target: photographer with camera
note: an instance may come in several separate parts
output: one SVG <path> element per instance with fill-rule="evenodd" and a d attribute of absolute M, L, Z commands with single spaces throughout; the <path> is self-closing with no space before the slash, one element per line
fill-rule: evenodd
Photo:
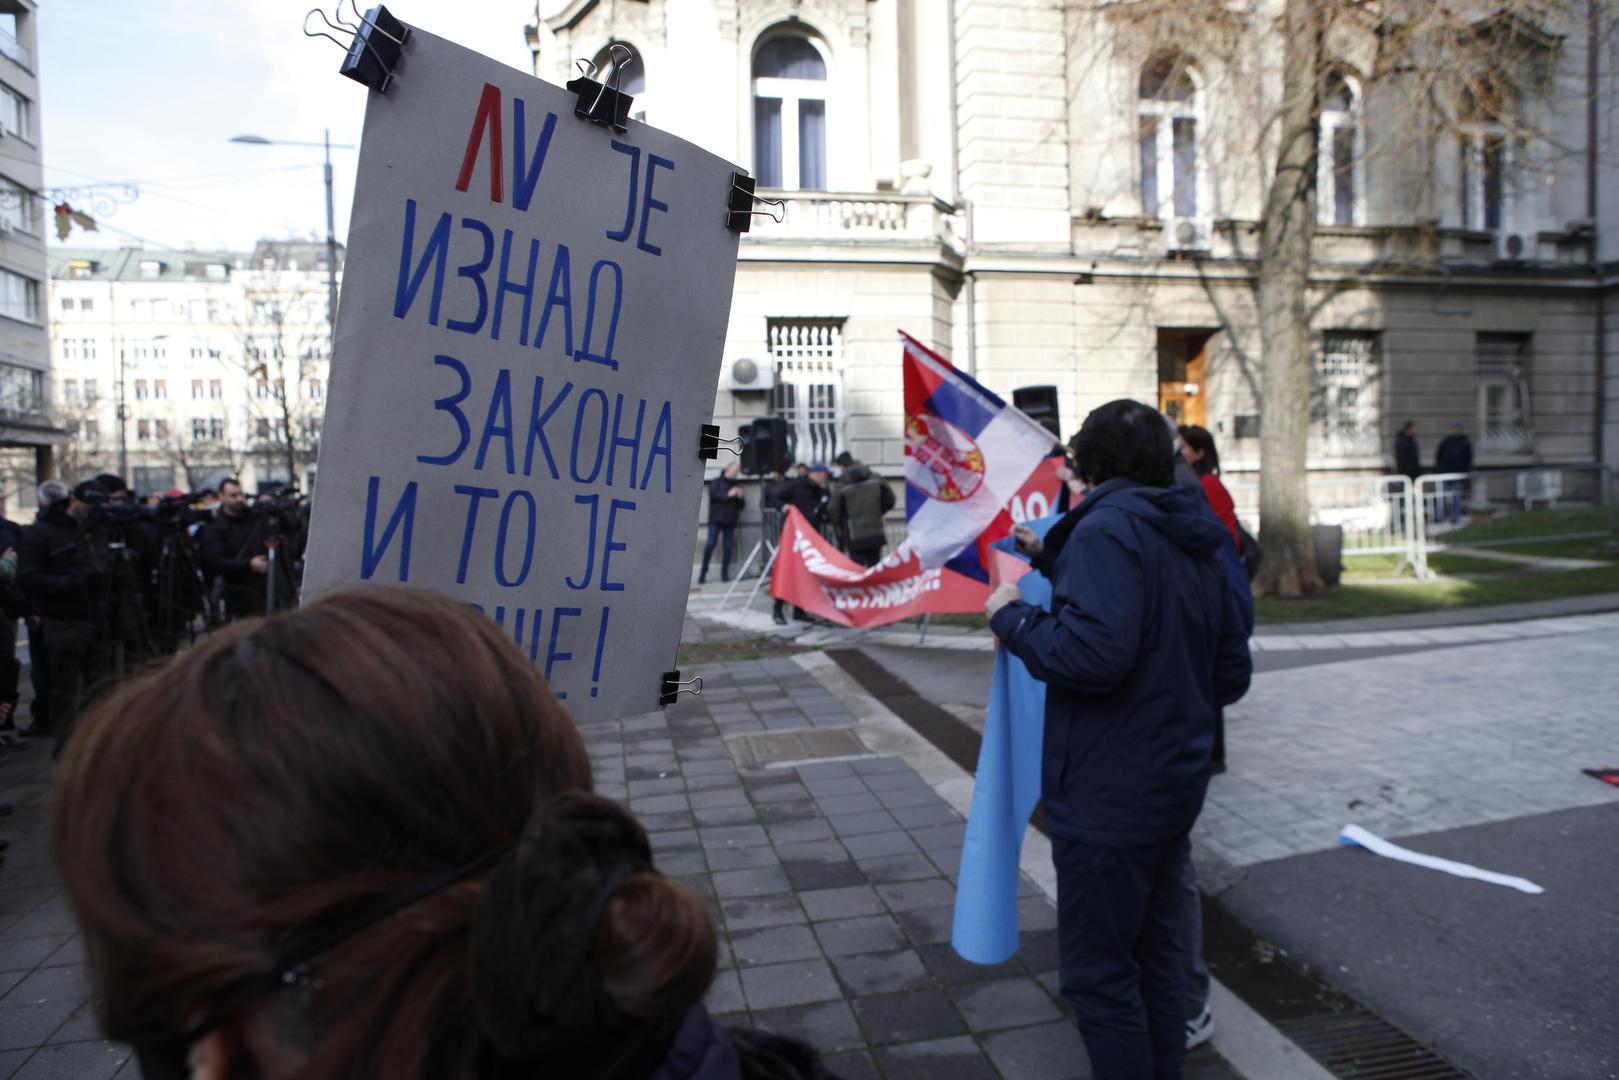
<path fill-rule="evenodd" d="M 202 559 L 205 572 L 223 578 L 226 607 L 229 618 L 236 619 L 265 614 L 266 606 L 266 576 L 269 566 L 264 544 L 264 516 L 251 510 L 239 479 L 225 478 L 219 485 L 220 506 L 217 515 L 204 528 L 202 534 Z"/>
<path fill-rule="evenodd" d="M 34 612 L 41 619 L 49 681 L 48 719 L 57 736 L 55 753 L 59 755 L 90 693 L 109 671 L 109 640 L 100 625 L 104 615 L 103 594 L 107 578 L 105 562 L 84 525 L 92 504 L 105 501 L 107 492 L 95 481 L 84 481 L 43 509 L 37 521 L 22 531 L 19 546 L 18 578 Z M 58 487 L 49 489 L 53 495 L 62 490 Z"/>

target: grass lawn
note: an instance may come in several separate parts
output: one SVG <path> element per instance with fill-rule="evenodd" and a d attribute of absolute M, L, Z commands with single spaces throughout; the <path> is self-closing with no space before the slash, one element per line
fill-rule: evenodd
<path fill-rule="evenodd" d="M 1492 545 L 1491 550 L 1535 556 L 1558 558 L 1596 559 L 1612 561 L 1619 560 L 1619 554 L 1603 553 L 1602 546 L 1619 538 L 1619 534 L 1611 534 L 1606 537 L 1601 537 L 1504 545 Z M 1430 557 L 1431 564 L 1435 557 Z"/>
<path fill-rule="evenodd" d="M 1511 571 L 1516 568 L 1511 564 L 1461 553 L 1438 552 L 1429 556 L 1429 568 L 1440 574 L 1459 574 L 1490 573 Z M 1390 554 L 1344 556 L 1343 563 L 1345 580 L 1395 577 L 1403 556 Z"/>
<path fill-rule="evenodd" d="M 1443 534 L 1435 539 L 1450 544 L 1510 542 L 1537 537 L 1590 532 L 1612 531 L 1615 526 L 1614 510 L 1605 508 L 1571 507 L 1509 514 L 1483 524 L 1466 526 Z"/>
<path fill-rule="evenodd" d="M 813 650 L 796 644 L 790 639 L 768 634 L 755 637 L 729 641 L 685 643 L 680 649 L 677 664 L 683 668 L 689 666 L 788 656 Z"/>
<path fill-rule="evenodd" d="M 1316 598 L 1294 601 L 1262 598 L 1256 601 L 1257 622 L 1266 625 L 1426 612 L 1489 605 L 1555 599 L 1619 591 L 1619 560 L 1610 566 L 1576 571 L 1521 573 L 1480 580 L 1449 578 L 1395 585 L 1343 584 Z"/>

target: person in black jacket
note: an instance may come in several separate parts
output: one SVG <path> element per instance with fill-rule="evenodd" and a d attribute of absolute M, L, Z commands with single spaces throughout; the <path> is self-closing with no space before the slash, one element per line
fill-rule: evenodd
<path fill-rule="evenodd" d="M 91 503 L 105 498 L 104 488 L 87 480 L 44 509 L 35 523 L 23 530 L 19 550 L 18 576 L 34 612 L 41 617 L 49 673 L 49 722 L 56 735 L 56 753 L 60 753 L 85 702 L 110 670 L 110 640 L 105 623 L 109 566 L 102 553 L 97 552 L 82 524 Z"/>
<path fill-rule="evenodd" d="M 722 581 L 729 581 L 734 547 L 734 533 L 746 500 L 744 490 L 738 483 L 741 471 L 740 466 L 734 463 L 727 466 L 721 474 L 708 482 L 709 504 L 708 530 L 699 577 L 699 584 L 705 584 L 712 555 L 717 543 L 723 538 L 721 576 Z"/>
<path fill-rule="evenodd" d="M 830 515 L 846 539 L 848 552 L 855 561 L 866 567 L 875 566 L 880 561 L 885 543 L 884 516 L 895 507 L 897 500 L 890 486 L 863 464 L 856 463 L 845 471 L 836 492 L 831 499 Z"/>
<path fill-rule="evenodd" d="M 1455 423 L 1436 449 L 1435 472 L 1442 474 L 1468 474 L 1473 470 L 1473 448 L 1462 424 Z M 1440 506 L 1436 507 L 1436 518 L 1443 516 L 1453 524 L 1459 522 L 1463 506 L 1467 479 L 1453 479 L 1443 481 L 1443 498 Z"/>
<path fill-rule="evenodd" d="M 0 515 L 0 632 L 7 635 L 5 644 L 0 647 L 0 714 L 0 748 L 17 741 L 15 712 L 16 698 L 16 677 L 7 680 L 6 674 L 16 662 L 15 653 L 18 620 L 27 615 L 27 602 L 17 582 L 17 550 L 21 542 L 22 527 Z M 8 684 L 11 692 L 8 699 L 3 690 Z"/>
<path fill-rule="evenodd" d="M 781 493 L 784 506 L 796 507 L 809 525 L 824 536 L 829 523 L 830 471 L 824 463 L 816 463 L 787 482 Z M 785 602 L 777 597 L 773 605 L 773 621 L 778 625 L 786 625 Z M 794 620 L 813 623 L 815 617 L 794 605 Z"/>
<path fill-rule="evenodd" d="M 1407 477 L 1414 484 L 1422 472 L 1420 449 L 1417 439 L 1417 425 L 1415 421 L 1407 421 L 1395 439 L 1395 473 Z"/>
<path fill-rule="evenodd" d="M 221 499 L 219 513 L 204 528 L 202 539 L 202 559 L 205 572 L 223 578 L 226 606 L 229 617 L 238 619 L 264 614 L 266 606 L 266 578 L 268 562 L 263 543 L 263 517 L 250 512 L 241 484 L 234 477 L 221 481 L 219 490 Z"/>
<path fill-rule="evenodd" d="M 1073 1010 L 1096 1077 L 1179 1077 L 1185 1054 L 1183 888 L 1190 830 L 1199 815 L 1210 773 L 1215 711 L 1246 693 L 1252 670 L 1242 612 L 1219 553 L 1230 538 L 1194 493 L 1173 487 L 1171 441 L 1160 413 L 1140 403 L 1123 399 L 1092 411 L 1073 443 L 1079 474 L 1090 489 L 1085 499 L 1041 540 L 1019 526 L 1018 545 L 1054 583 L 1050 613 L 1021 601 L 1015 584 L 999 586 L 986 605 L 994 635 L 1047 686 L 1042 799 L 1057 867 L 1061 994 Z"/>

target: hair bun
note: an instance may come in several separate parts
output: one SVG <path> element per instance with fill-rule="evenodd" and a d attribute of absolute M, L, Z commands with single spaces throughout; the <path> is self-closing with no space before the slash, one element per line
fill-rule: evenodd
<path fill-rule="evenodd" d="M 492 871 L 472 918 L 470 951 L 473 990 L 484 1035 L 503 1059 L 517 1061 L 565 1055 L 580 1045 L 626 1023 L 590 970 L 591 951 L 597 937 L 593 917 L 604 880 L 616 864 L 649 871 L 653 863 L 645 830 L 623 806 L 591 793 L 575 792 L 556 796 L 535 810 L 517 847 Z"/>

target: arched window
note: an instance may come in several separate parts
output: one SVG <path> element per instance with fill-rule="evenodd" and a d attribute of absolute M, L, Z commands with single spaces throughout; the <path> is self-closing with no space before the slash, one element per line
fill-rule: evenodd
<path fill-rule="evenodd" d="M 647 115 L 647 87 L 646 74 L 642 55 L 634 46 L 624 42 L 613 42 L 599 52 L 593 60 L 597 70 L 597 79 L 605 84 L 611 77 L 611 67 L 616 59 L 621 68 L 618 83 L 619 92 L 633 97 L 630 114 L 632 118 L 645 122 Z M 629 57 L 625 58 L 624 49 L 629 49 Z"/>
<path fill-rule="evenodd" d="M 1328 72 L 1322 92 L 1318 160 L 1318 222 L 1339 226 L 1363 224 L 1360 159 L 1363 155 L 1362 104 L 1358 85 L 1351 75 L 1339 70 Z"/>
<path fill-rule="evenodd" d="M 758 184 L 762 187 L 795 190 L 825 190 L 827 186 L 826 137 L 827 69 L 822 53 L 804 36 L 779 35 L 767 39 L 758 47 L 753 64 L 755 161 Z"/>
<path fill-rule="evenodd" d="M 1460 215 L 1463 228 L 1491 231 L 1510 231 L 1514 175 L 1518 147 L 1510 135 L 1506 121 L 1514 109 L 1515 99 L 1512 89 L 1493 79 L 1485 79 L 1477 86 L 1464 89 L 1460 116 Z"/>
<path fill-rule="evenodd" d="M 1198 125 L 1201 108 L 1199 89 L 1185 58 L 1176 52 L 1156 55 L 1141 70 L 1139 85 L 1139 135 L 1141 208 L 1145 216 L 1155 218 L 1196 216 L 1199 212 L 1198 173 Z"/>

